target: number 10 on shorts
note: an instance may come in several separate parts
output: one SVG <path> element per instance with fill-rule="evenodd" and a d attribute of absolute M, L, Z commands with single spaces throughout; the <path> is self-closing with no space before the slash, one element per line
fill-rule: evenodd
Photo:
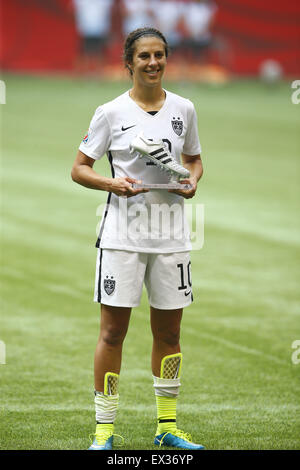
<path fill-rule="evenodd" d="M 181 283 L 178 288 L 178 290 L 185 290 L 189 288 L 190 291 L 189 294 L 191 291 L 192 284 L 191 279 L 191 272 L 190 268 L 191 266 L 191 262 L 190 260 L 186 267 L 183 263 L 177 264 L 177 267 L 180 271 L 180 275 Z"/>

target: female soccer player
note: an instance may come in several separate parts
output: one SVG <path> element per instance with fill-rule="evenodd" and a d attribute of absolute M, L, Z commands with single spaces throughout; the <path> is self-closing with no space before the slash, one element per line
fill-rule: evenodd
<path fill-rule="evenodd" d="M 191 244 L 183 211 L 185 198 L 190 198 L 194 196 L 203 171 L 202 167 L 195 109 L 191 101 L 161 88 L 168 55 L 168 45 L 161 31 L 149 27 L 137 29 L 128 35 L 124 48 L 124 62 L 132 77 L 133 85 L 129 91 L 96 109 L 87 134 L 80 145 L 72 170 L 72 180 L 86 187 L 108 192 L 107 208 L 103 217 L 97 244 L 98 249 L 94 301 L 101 303 L 101 327 L 94 360 L 96 431 L 91 450 L 111 449 L 113 444 L 114 426 L 118 403 L 118 382 L 121 364 L 123 342 L 127 331 L 132 307 L 139 306 L 144 281 L 148 292 L 151 326 L 153 336 L 152 369 L 157 407 L 157 428 L 153 444 L 188 449 L 203 449 L 201 445 L 192 443 L 190 435 L 178 429 L 176 425 L 176 402 L 179 391 L 182 356 L 179 341 L 182 310 L 192 302 L 190 259 Z M 185 178 L 181 182 L 190 183 L 190 189 L 160 189 L 150 190 L 134 187 L 133 183 L 168 183 L 168 176 L 162 169 Z M 95 172 L 92 165 L 106 153 L 111 166 L 112 178 L 102 176 Z M 152 159 L 145 158 L 137 149 L 140 145 Z"/>

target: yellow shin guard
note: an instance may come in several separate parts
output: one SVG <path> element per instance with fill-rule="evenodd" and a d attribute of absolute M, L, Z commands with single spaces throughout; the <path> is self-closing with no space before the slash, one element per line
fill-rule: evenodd
<path fill-rule="evenodd" d="M 165 356 L 161 362 L 160 377 L 154 377 L 154 385 L 156 398 L 158 427 L 157 428 L 156 435 L 176 430 L 176 411 L 177 397 L 179 393 L 180 378 L 182 359 L 182 353 L 176 353 L 176 354 Z"/>
<path fill-rule="evenodd" d="M 119 375 L 115 373 L 109 372 L 107 372 L 104 377 L 104 394 L 107 395 L 117 395 L 118 391 L 118 389 Z"/>
<path fill-rule="evenodd" d="M 164 379 L 176 379 L 180 377 L 182 360 L 182 353 L 178 353 L 166 356 L 162 359 L 161 364 L 160 377 Z"/>

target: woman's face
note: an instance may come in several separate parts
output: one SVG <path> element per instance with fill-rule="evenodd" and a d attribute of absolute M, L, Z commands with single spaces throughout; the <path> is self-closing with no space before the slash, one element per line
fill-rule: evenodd
<path fill-rule="evenodd" d="M 159 85 L 160 85 L 166 64 L 165 44 L 161 39 L 155 36 L 149 36 L 138 39 L 135 43 L 135 51 L 134 51 L 132 64 L 129 65 L 133 72 L 133 80 L 141 85 L 153 87 Z"/>

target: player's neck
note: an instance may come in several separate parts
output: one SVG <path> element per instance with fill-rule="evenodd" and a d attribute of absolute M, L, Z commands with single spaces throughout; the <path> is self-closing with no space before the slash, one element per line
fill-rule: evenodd
<path fill-rule="evenodd" d="M 130 96 L 140 107 L 146 111 L 158 111 L 163 105 L 165 101 L 165 96 L 166 98 L 165 91 L 160 87 L 146 87 L 148 88 L 135 86 L 130 90 Z"/>

